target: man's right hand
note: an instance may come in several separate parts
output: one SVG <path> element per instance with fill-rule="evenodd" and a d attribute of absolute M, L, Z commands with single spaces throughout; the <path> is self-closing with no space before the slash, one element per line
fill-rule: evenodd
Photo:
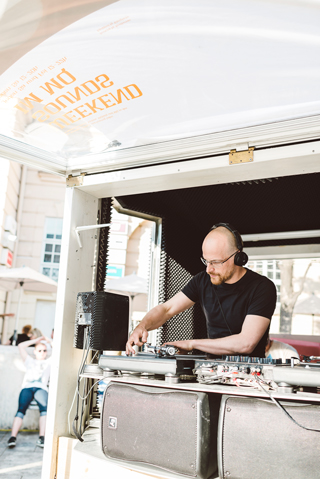
<path fill-rule="evenodd" d="M 129 355 L 130 353 L 135 354 L 135 349 L 134 351 L 133 345 L 141 346 L 145 343 L 147 342 L 148 334 L 148 332 L 146 328 L 140 325 L 138 325 L 132 333 L 129 338 L 126 344 L 126 354 Z"/>

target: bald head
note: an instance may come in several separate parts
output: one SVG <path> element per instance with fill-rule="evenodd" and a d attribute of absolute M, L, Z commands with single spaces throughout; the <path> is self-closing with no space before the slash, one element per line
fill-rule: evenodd
<path fill-rule="evenodd" d="M 221 226 L 210 231 L 205 238 L 203 243 L 203 247 L 215 245 L 221 250 L 223 254 L 230 255 L 238 249 L 235 237 L 234 237 L 233 233 L 226 228 Z"/>

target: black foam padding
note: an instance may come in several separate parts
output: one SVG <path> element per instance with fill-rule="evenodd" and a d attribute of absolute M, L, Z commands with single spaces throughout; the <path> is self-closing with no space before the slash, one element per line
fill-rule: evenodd
<path fill-rule="evenodd" d="M 109 242 L 110 228 L 106 227 L 100 229 L 99 234 L 99 241 L 98 260 L 97 264 L 96 285 L 96 291 L 104 291 L 105 284 L 107 271 L 109 247 Z M 111 198 L 103 198 L 101 201 L 100 220 L 100 224 L 107 224 L 111 223 L 112 211 L 112 207 Z"/>

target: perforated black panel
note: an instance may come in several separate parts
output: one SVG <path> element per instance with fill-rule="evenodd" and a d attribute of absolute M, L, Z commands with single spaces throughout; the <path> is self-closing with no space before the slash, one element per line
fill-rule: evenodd
<path fill-rule="evenodd" d="M 98 264 L 97 267 L 96 290 L 99 291 L 104 291 L 106 276 L 108 260 L 109 229 L 108 227 L 104 228 L 101 228 L 100 232 L 99 241 Z M 100 224 L 107 224 L 111 222 L 111 198 L 103 198 L 101 201 Z"/>
<path fill-rule="evenodd" d="M 204 316 L 201 309 L 197 304 L 190 309 L 175 316 L 169 320 L 158 330 L 157 339 L 157 345 L 161 345 L 167 341 L 182 340 L 195 338 L 206 337 L 206 326 Z M 168 245 L 167 240 L 167 222 L 164 218 L 162 228 L 162 234 L 159 288 L 159 299 L 160 303 L 165 302 L 179 292 L 192 277 L 192 275 L 172 257 L 167 252 Z"/>

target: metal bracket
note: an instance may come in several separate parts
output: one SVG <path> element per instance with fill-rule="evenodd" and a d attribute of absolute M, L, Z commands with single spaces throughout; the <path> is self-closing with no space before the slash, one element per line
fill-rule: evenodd
<path fill-rule="evenodd" d="M 91 313 L 87 313 L 79 312 L 77 316 L 78 318 L 78 325 L 85 325 L 83 326 L 91 325 L 92 323 L 92 315 Z"/>
<path fill-rule="evenodd" d="M 82 173 L 78 176 L 74 176 L 70 175 L 66 178 L 66 186 L 69 187 L 82 186 L 83 184 L 83 179 L 86 174 L 87 173 Z"/>
<path fill-rule="evenodd" d="M 107 224 L 100 224 L 85 226 L 79 226 L 75 228 L 75 230 L 77 238 L 78 243 L 80 248 L 82 248 L 82 245 L 80 235 L 80 231 L 96 229 L 98 229 L 111 226 L 111 223 Z"/>
<path fill-rule="evenodd" d="M 254 147 L 250 147 L 248 150 L 242 151 L 231 150 L 229 154 L 229 164 L 236 164 L 249 162 L 253 162 L 254 160 Z"/>

